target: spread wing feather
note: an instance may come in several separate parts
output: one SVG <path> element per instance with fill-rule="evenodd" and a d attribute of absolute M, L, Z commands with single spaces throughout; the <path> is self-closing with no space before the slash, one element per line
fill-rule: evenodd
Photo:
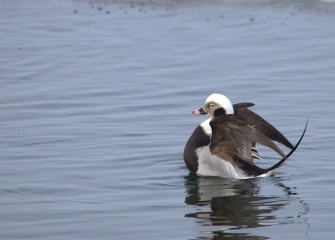
<path fill-rule="evenodd" d="M 266 136 L 271 139 L 280 143 L 291 149 L 293 149 L 294 148 L 290 141 L 286 139 L 286 137 L 282 134 L 274 127 L 268 122 L 258 115 L 252 111 L 247 108 L 255 105 L 252 103 L 239 103 L 233 105 L 236 116 L 238 116 L 240 120 L 241 120 L 256 128 Z"/>
<path fill-rule="evenodd" d="M 210 148 L 212 154 L 219 156 L 219 157 L 228 161 L 230 161 L 234 158 L 235 154 L 245 161 L 253 165 L 253 158 L 252 153 L 253 143 L 258 143 L 268 147 L 275 151 L 283 157 L 286 156 L 277 146 L 273 141 L 256 128 L 243 121 L 239 119 L 234 115 L 225 115 L 213 119 L 210 123 L 212 130 L 212 135 L 211 139 Z"/>

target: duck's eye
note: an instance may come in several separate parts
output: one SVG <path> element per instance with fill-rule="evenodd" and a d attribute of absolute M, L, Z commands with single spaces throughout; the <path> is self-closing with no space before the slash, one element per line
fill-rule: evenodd
<path fill-rule="evenodd" d="M 215 104 L 214 103 L 210 103 L 209 106 L 211 109 L 215 107 Z"/>

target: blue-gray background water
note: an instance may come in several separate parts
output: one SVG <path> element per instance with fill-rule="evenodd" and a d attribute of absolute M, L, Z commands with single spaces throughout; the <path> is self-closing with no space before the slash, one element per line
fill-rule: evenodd
<path fill-rule="evenodd" d="M 222 239 L 228 237 L 236 239 L 328 239 L 335 235 L 335 150 L 334 146 L 335 90 L 335 6 L 332 2 L 310 1 L 176 1 L 97 1 L 5 0 L 0 3 L 0 239 Z M 294 144 L 299 138 L 309 115 L 309 123 L 307 133 L 299 148 L 286 164 L 271 177 L 247 180 L 230 180 L 218 178 L 189 176 L 182 157 L 184 144 L 196 126 L 206 118 L 190 114 L 212 92 L 224 93 L 233 103 L 252 102 L 256 104 L 253 109 L 279 129 Z M 270 166 L 279 159 L 264 149 L 261 166 Z"/>

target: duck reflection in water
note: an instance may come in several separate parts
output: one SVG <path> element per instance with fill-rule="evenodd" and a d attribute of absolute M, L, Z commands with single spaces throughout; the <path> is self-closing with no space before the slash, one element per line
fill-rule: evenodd
<path fill-rule="evenodd" d="M 310 210 L 307 204 L 297 196 L 296 190 L 288 187 L 283 184 L 278 177 L 258 178 L 243 180 L 216 178 L 218 177 L 201 177 L 190 174 L 185 179 L 186 195 L 185 204 L 197 206 L 196 211 L 185 215 L 185 217 L 196 219 L 196 223 L 200 226 L 199 231 L 199 235 L 210 235 L 212 239 L 219 239 L 229 237 L 234 237 L 234 239 L 267 239 L 271 236 L 259 236 L 254 234 L 252 229 L 279 224 L 298 223 L 305 222 L 308 230 L 307 216 L 304 215 Z M 282 191 L 275 190 L 277 195 L 267 195 L 261 194 L 261 186 L 264 182 L 272 188 L 278 188 Z M 285 210 L 290 205 L 294 205 L 295 212 Z M 276 214 L 281 210 L 290 216 L 284 216 L 280 211 L 280 217 Z"/>

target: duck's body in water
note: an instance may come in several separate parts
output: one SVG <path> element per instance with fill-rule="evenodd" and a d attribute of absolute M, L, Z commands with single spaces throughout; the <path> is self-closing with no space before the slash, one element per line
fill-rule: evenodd
<path fill-rule="evenodd" d="M 220 94 L 212 94 L 207 99 L 203 107 L 192 112 L 197 115 L 208 115 L 209 119 L 200 124 L 194 131 L 186 144 L 184 151 L 184 161 L 189 170 L 200 175 L 217 176 L 228 178 L 236 178 L 241 179 L 255 177 L 267 176 L 284 164 L 287 159 L 296 149 L 300 143 L 306 130 L 307 124 L 303 133 L 298 143 L 294 146 L 274 127 L 260 116 L 247 108 L 255 105 L 251 103 L 241 103 L 232 105 L 228 98 Z M 256 142 L 270 148 L 277 152 L 282 158 L 278 163 L 267 169 L 263 169 L 255 165 L 253 160 L 261 158 L 256 147 Z M 280 143 L 292 150 L 286 156 L 273 141 Z"/>

